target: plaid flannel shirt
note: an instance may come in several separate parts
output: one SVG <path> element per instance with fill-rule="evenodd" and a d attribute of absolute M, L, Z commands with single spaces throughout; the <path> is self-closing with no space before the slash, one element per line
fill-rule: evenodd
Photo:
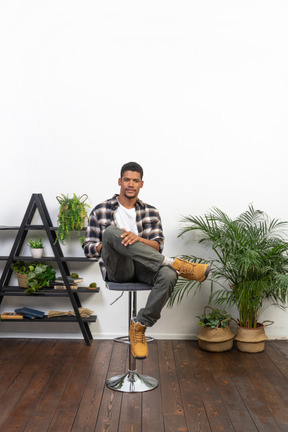
<path fill-rule="evenodd" d="M 99 263 L 104 281 L 106 277 L 106 270 L 101 256 L 97 251 L 97 247 L 102 241 L 102 235 L 106 228 L 111 225 L 117 226 L 114 214 L 119 205 L 117 198 L 119 195 L 116 194 L 110 199 L 97 205 L 92 211 L 90 215 L 87 229 L 85 239 L 82 246 L 85 254 L 87 258 L 93 258 L 100 262 Z M 149 240 L 156 240 L 159 244 L 159 251 L 162 252 L 164 245 L 164 237 L 161 220 L 158 210 L 152 206 L 144 203 L 138 199 L 135 205 L 136 213 L 136 222 L 139 236 Z"/>

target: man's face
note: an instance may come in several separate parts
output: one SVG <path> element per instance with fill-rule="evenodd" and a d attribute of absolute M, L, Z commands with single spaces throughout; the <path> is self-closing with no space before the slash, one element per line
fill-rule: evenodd
<path fill-rule="evenodd" d="M 140 190 L 143 186 L 143 182 L 139 173 L 135 171 L 125 171 L 122 178 L 119 178 L 118 183 L 120 187 L 120 195 L 124 195 L 126 198 L 131 199 L 136 198 L 138 195 Z"/>

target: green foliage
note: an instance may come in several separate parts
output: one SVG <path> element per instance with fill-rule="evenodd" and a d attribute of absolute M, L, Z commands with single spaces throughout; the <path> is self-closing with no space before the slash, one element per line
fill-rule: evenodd
<path fill-rule="evenodd" d="M 28 244 L 31 248 L 35 249 L 39 249 L 43 248 L 43 245 L 42 238 L 38 239 L 34 239 L 32 238 L 28 240 Z"/>
<path fill-rule="evenodd" d="M 11 269 L 18 273 L 23 275 L 27 275 L 29 272 L 29 264 L 23 261 L 17 261 L 11 265 Z"/>
<path fill-rule="evenodd" d="M 211 312 L 207 313 L 206 312 L 206 307 L 204 311 L 204 312 L 201 316 L 197 316 L 198 319 L 199 317 L 199 321 L 198 325 L 210 327 L 214 329 L 217 328 L 224 328 L 228 326 L 231 320 L 231 315 L 229 314 L 223 309 L 214 308 L 213 310 L 211 307 Z"/>
<path fill-rule="evenodd" d="M 16 271 L 17 273 L 24 274 L 28 275 L 28 282 L 27 280 L 28 288 L 24 291 L 29 294 L 40 291 L 44 287 L 49 286 L 50 282 L 54 282 L 56 277 L 56 273 L 52 266 L 43 264 L 38 262 L 26 263 L 22 261 L 18 261 L 11 265 L 12 270 Z"/>
<path fill-rule="evenodd" d="M 61 197 L 57 197 L 60 207 L 57 222 L 58 229 L 57 232 L 57 237 L 56 241 L 59 240 L 63 244 L 69 243 L 71 239 L 71 232 L 78 231 L 78 237 L 82 245 L 84 240 L 84 236 L 81 237 L 80 231 L 83 229 L 85 220 L 88 216 L 86 209 L 90 207 L 85 201 L 87 199 L 87 195 L 85 195 L 86 198 L 82 201 L 80 200 L 85 196 L 78 197 L 74 193 L 72 198 L 69 198 L 68 193 L 67 195 L 61 194 Z"/>
<path fill-rule="evenodd" d="M 235 305 L 239 314 L 239 326 L 256 328 L 259 315 L 264 306 L 271 304 L 283 308 L 287 298 L 288 290 L 288 277 L 287 273 L 288 267 L 288 243 L 284 240 L 288 223 L 274 219 L 270 219 L 264 211 L 256 210 L 250 205 L 248 210 L 233 220 L 221 210 L 214 207 L 211 212 L 203 217 L 190 216 L 182 218 L 185 226 L 180 235 L 192 231 L 198 231 L 203 235 L 198 242 L 206 242 L 215 253 L 216 259 L 206 261 L 212 267 L 208 279 L 211 283 L 211 293 L 209 301 L 214 301 L 216 305 L 226 304 L 230 306 Z M 200 284 L 193 281 L 187 281 L 179 279 L 169 303 L 171 305 L 182 300 L 184 295 L 195 287 L 199 290 Z M 197 257 L 189 256 L 190 261 L 197 261 Z"/>

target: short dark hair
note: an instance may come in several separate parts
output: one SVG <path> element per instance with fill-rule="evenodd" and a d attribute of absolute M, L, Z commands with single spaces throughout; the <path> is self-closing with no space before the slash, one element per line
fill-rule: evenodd
<path fill-rule="evenodd" d="M 143 178 L 143 169 L 138 163 L 134 162 L 128 162 L 122 166 L 120 174 L 120 178 L 122 178 L 124 173 L 124 172 L 129 171 L 134 171 L 140 173 L 141 179 Z"/>

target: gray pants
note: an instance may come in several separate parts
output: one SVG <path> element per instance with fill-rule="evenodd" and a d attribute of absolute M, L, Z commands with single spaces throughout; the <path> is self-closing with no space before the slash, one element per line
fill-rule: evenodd
<path fill-rule="evenodd" d="M 103 234 L 101 255 L 107 271 L 107 277 L 109 281 L 118 282 L 143 282 L 154 286 L 148 297 L 145 308 L 140 309 L 137 315 L 137 321 L 146 326 L 153 326 L 160 317 L 162 308 L 164 307 L 172 292 L 177 281 L 177 273 L 170 266 L 162 266 L 164 256 L 155 249 L 142 243 L 138 242 L 128 246 L 123 246 L 121 235 L 124 231 L 114 226 L 109 226 Z"/>

